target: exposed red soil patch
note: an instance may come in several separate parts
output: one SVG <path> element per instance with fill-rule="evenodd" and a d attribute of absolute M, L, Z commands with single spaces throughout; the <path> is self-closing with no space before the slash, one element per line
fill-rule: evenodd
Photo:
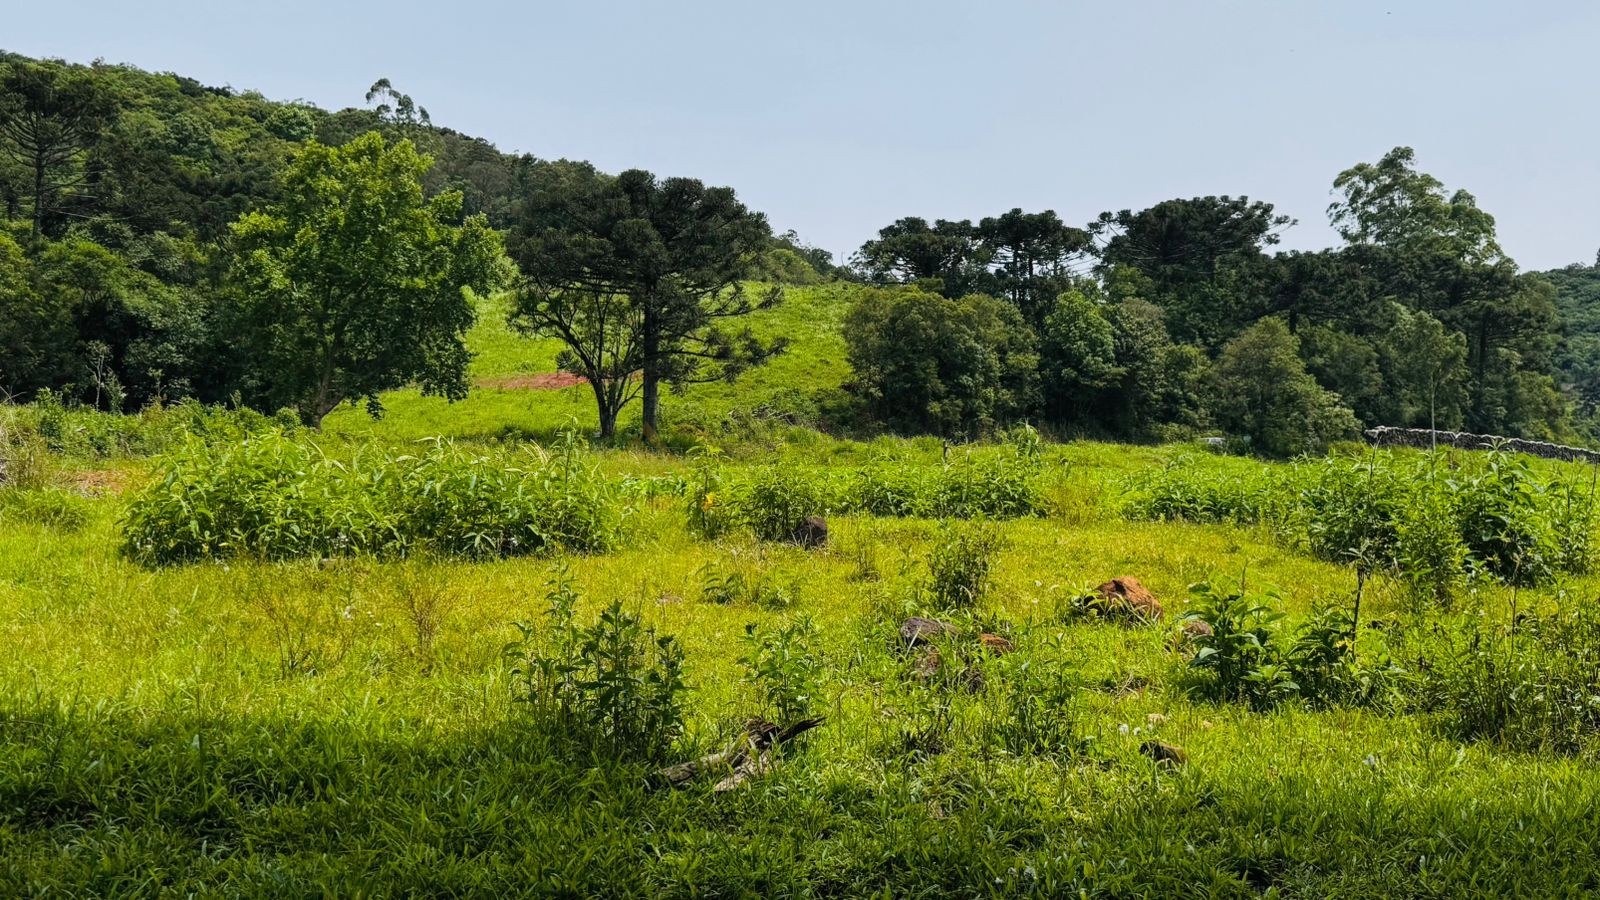
<path fill-rule="evenodd" d="M 482 379 L 477 383 L 479 387 L 521 390 L 557 390 L 580 385 L 587 384 L 587 379 L 571 373 L 562 372 L 505 376 Z"/>
<path fill-rule="evenodd" d="M 121 493 L 127 485 L 127 474 L 122 472 L 106 470 L 84 471 L 72 473 L 71 478 L 73 487 L 80 493 L 87 496 L 96 496 Z"/>

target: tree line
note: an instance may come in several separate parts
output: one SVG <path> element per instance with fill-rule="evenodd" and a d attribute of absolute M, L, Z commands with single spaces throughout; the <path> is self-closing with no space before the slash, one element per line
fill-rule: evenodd
<path fill-rule="evenodd" d="M 1072 226 L 1055 213 L 1014 210 L 975 222 L 905 217 L 885 227 L 843 266 L 743 205 L 731 189 L 636 170 L 610 175 L 582 162 L 515 156 L 434 123 L 424 108 L 383 79 L 371 86 L 364 107 L 331 112 L 123 66 L 78 66 L 0 53 L 0 390 L 22 399 L 46 389 L 111 410 L 184 396 L 294 410 L 311 425 L 345 401 L 381 412 L 380 394 L 408 384 L 451 399 L 464 395 L 474 294 L 511 290 L 513 327 L 564 342 L 560 366 L 588 380 L 603 436 L 614 435 L 621 411 L 637 402 L 645 436 L 654 436 L 663 387 L 731 377 L 784 351 L 784 339 L 758 339 L 745 317 L 782 300 L 781 283 L 856 281 L 845 334 L 855 379 L 829 413 L 837 426 L 970 436 L 1026 419 L 1081 433 L 1153 439 L 1221 429 L 1268 453 L 1295 453 L 1379 424 L 1452 428 L 1546 439 L 1591 434 L 1600 400 L 1600 266 L 1525 274 L 1498 247 L 1492 216 L 1419 169 L 1407 147 L 1338 174 L 1328 214 L 1342 245 L 1316 253 L 1275 251 L 1288 220 L 1267 203 L 1229 196 L 1177 199 Z"/>

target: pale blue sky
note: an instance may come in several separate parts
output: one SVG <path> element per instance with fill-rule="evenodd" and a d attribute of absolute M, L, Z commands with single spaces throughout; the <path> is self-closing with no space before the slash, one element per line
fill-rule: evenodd
<path fill-rule="evenodd" d="M 1012 208 L 1055 209 L 1070 222 L 1175 197 L 1227 192 L 1270 201 L 1301 223 L 1285 235 L 1285 246 L 1314 248 L 1332 243 L 1324 212 L 1337 171 L 1403 143 L 1415 146 L 1421 168 L 1473 193 L 1497 218 L 1504 248 L 1528 269 L 1592 260 L 1600 243 L 1600 122 L 1595 107 L 1600 71 L 1600 2 L 1524 0 L 1212 0 L 1125 2 L 737 2 L 478 3 L 400 0 L 387 3 L 76 0 L 8 9 L 0 47 L 29 54 L 124 62 L 332 108 L 360 104 L 367 85 L 384 75 L 430 110 L 435 122 L 488 138 L 505 150 L 590 160 L 610 171 L 634 166 L 734 186 L 745 201 L 812 242 L 844 254 L 901 215 L 972 219 Z"/>

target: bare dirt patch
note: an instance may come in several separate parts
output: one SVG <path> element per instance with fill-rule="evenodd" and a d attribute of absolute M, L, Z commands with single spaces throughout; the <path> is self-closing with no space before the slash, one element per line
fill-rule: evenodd
<path fill-rule="evenodd" d="M 557 390 L 587 384 L 587 379 L 571 373 L 563 372 L 524 374 L 481 379 L 478 383 L 478 387 L 518 390 Z"/>

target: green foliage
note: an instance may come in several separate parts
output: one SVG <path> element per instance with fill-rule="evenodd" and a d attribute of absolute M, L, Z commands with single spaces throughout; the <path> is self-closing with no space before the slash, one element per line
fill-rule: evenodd
<path fill-rule="evenodd" d="M 11 522 L 33 523 L 66 531 L 74 531 L 83 527 L 89 516 L 89 504 L 84 497 L 71 491 L 54 488 L 23 489 L 6 487 L 6 481 L 0 481 L 0 524 Z"/>
<path fill-rule="evenodd" d="M 1590 755 L 1600 753 L 1600 616 L 1587 604 L 1550 614 L 1520 617 L 1508 628 L 1474 616 L 1412 630 L 1408 650 L 1426 661 L 1418 701 L 1422 708 L 1438 715 L 1448 732 L 1463 739 L 1493 741 L 1515 751 Z"/>
<path fill-rule="evenodd" d="M 1227 343 L 1211 373 L 1212 408 L 1219 426 L 1249 439 L 1253 450 L 1272 456 L 1288 456 L 1325 449 L 1333 441 L 1354 437 L 1359 425 L 1348 409 L 1340 405 L 1338 397 L 1317 385 L 1299 357 L 1299 344 L 1281 320 L 1265 318 Z"/>
<path fill-rule="evenodd" d="M 468 354 L 462 340 L 474 317 L 468 292 L 493 289 L 499 273 L 499 239 L 481 216 L 462 219 L 462 195 L 445 192 L 425 202 L 420 180 L 430 164 L 408 141 L 391 145 L 374 132 L 339 148 L 308 143 L 282 176 L 282 200 L 268 209 L 245 216 L 233 227 L 234 255 L 229 277 L 234 289 L 230 321 L 241 343 L 249 393 L 265 399 L 272 407 L 293 406 L 308 425 L 318 426 L 324 416 L 345 401 L 365 400 L 374 414 L 381 410 L 378 394 L 417 381 L 425 392 L 456 399 L 465 395 Z"/>
<path fill-rule="evenodd" d="M 1276 628 L 1283 615 L 1274 608 L 1281 604 L 1281 598 L 1273 588 L 1260 595 L 1200 582 L 1191 588 L 1191 607 L 1183 618 L 1204 623 L 1211 628 L 1211 634 L 1200 633 L 1194 637 L 1196 651 L 1190 662 L 1192 668 L 1210 676 L 1196 685 L 1200 693 L 1218 700 L 1244 702 L 1255 708 L 1270 707 L 1297 693 L 1299 689 L 1278 651 Z"/>
<path fill-rule="evenodd" d="M 434 442 L 418 452 L 397 455 L 367 447 L 347 461 L 332 459 L 317 446 L 268 432 L 227 447 L 195 443 L 159 461 L 155 480 L 130 502 L 124 528 L 124 550 L 146 566 L 241 556 L 280 559 L 370 554 L 401 555 L 420 550 L 470 557 L 512 556 L 553 551 L 602 552 L 616 545 L 620 514 L 612 487 L 595 473 L 576 438 L 569 437 L 553 457 L 534 452 L 514 461 L 472 454 L 446 442 Z"/>
<path fill-rule="evenodd" d="M 856 380 L 851 388 L 873 416 L 896 430 L 956 436 L 979 435 L 1011 424 L 1033 404 L 1037 365 L 1034 337 L 1013 305 L 987 296 L 973 295 L 954 300 L 913 288 L 861 292 L 846 317 L 844 334 Z"/>
<path fill-rule="evenodd" d="M 747 624 L 744 636 L 745 651 L 739 661 L 745 671 L 744 680 L 757 694 L 762 716 L 772 723 L 789 724 L 814 715 L 818 711 L 823 667 L 814 650 L 820 632 L 816 625 L 810 618 L 798 617 L 781 624 L 764 628 L 756 623 Z"/>
<path fill-rule="evenodd" d="M 952 460 L 937 466 L 884 458 L 853 469 L 788 464 L 731 468 L 718 461 L 717 451 L 698 451 L 684 500 L 689 529 L 705 538 L 717 538 L 737 529 L 747 529 L 764 541 L 789 540 L 806 517 L 858 513 L 897 518 L 1010 519 L 1044 514 L 1046 504 L 1042 489 L 1039 438 L 1034 430 L 1026 426 L 1016 429 L 1001 448 L 965 451 Z"/>
<path fill-rule="evenodd" d="M 596 759 L 659 762 L 667 758 L 683 729 L 683 652 L 672 636 L 658 635 L 616 601 L 602 611 L 592 626 L 579 624 L 576 618 L 577 595 L 565 573 L 558 573 L 548 589 L 549 610 L 543 623 L 516 623 L 521 638 L 503 648 L 510 669 L 513 699 L 522 703 L 534 734 L 561 750 L 586 754 Z"/>
<path fill-rule="evenodd" d="M 731 334 L 722 324 L 779 304 L 783 291 L 775 287 L 753 298 L 742 281 L 750 273 L 752 258 L 772 240 L 766 217 L 743 206 L 729 187 L 710 187 L 690 178 L 658 179 L 648 172 L 634 168 L 612 178 L 586 164 L 530 162 L 525 173 L 526 189 L 509 244 L 522 276 L 512 323 L 526 332 L 560 339 L 567 347 L 559 360 L 564 369 L 585 376 L 595 389 L 602 437 L 611 437 L 618 412 L 636 395 L 642 400 L 642 427 L 648 440 L 657 437 L 659 387 L 728 379 L 782 351 L 785 339 L 761 340 L 748 327 Z"/>
<path fill-rule="evenodd" d="M 1208 465 L 1195 458 L 1181 457 L 1165 468 L 1133 478 L 1124 496 L 1122 510 L 1126 518 L 1271 525 L 1281 537 L 1323 559 L 1354 565 L 1366 571 L 1391 571 L 1405 581 L 1413 597 L 1448 603 L 1469 578 L 1483 575 L 1508 584 L 1529 585 L 1550 581 L 1557 573 L 1580 574 L 1591 566 L 1592 542 L 1588 524 L 1594 514 L 1592 486 L 1537 474 L 1524 458 L 1500 451 L 1481 454 L 1457 471 L 1447 467 L 1443 456 L 1399 457 L 1374 451 L 1360 460 L 1335 457 L 1285 470 Z"/>
<path fill-rule="evenodd" d="M 972 610 L 982 602 L 990 587 L 995 558 L 1003 543 L 1000 534 L 986 522 L 967 523 L 945 522 L 941 526 L 928 559 L 928 578 L 925 589 L 933 608 L 943 611 Z"/>

